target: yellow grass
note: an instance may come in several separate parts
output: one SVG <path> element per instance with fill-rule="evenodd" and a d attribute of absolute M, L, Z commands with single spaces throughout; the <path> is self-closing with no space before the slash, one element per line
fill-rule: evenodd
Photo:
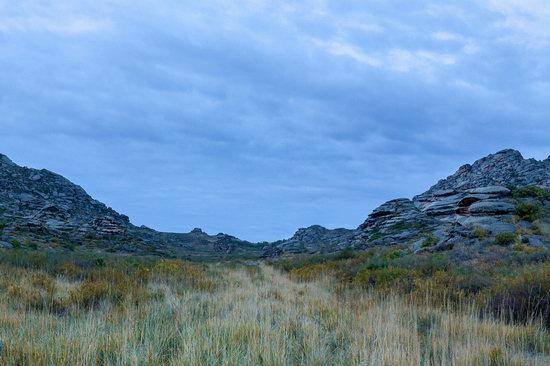
<path fill-rule="evenodd" d="M 396 295 L 382 295 L 361 291 L 335 293 L 329 279 L 306 283 L 298 283 L 268 266 L 232 269 L 213 265 L 206 271 L 188 271 L 197 283 L 160 275 L 145 276 L 140 285 L 124 283 L 127 288 L 116 297 L 101 284 L 84 286 L 80 281 L 66 277 L 49 278 L 47 274 L 18 270 L 0 269 L 0 334 L 1 348 L 0 365 L 323 365 L 493 365 L 549 365 L 548 332 L 538 325 L 509 325 L 487 318 L 481 321 L 475 309 L 452 312 L 416 304 Z M 94 306 L 81 300 L 88 290 L 100 300 Z"/>

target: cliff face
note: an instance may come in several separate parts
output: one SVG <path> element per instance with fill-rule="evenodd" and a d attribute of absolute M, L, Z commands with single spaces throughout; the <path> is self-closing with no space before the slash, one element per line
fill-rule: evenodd
<path fill-rule="evenodd" d="M 404 198 L 388 201 L 373 211 L 358 229 L 345 231 L 325 231 L 323 242 L 331 242 L 336 244 L 328 247 L 338 250 L 349 248 L 361 249 L 379 245 L 407 245 L 415 252 L 446 250 L 458 245 L 477 245 L 494 242 L 499 235 L 500 241 L 507 236 L 502 233 L 507 233 L 528 244 L 550 248 L 550 158 L 543 161 L 523 158 L 520 152 L 513 150 L 504 150 L 479 160 L 471 165 L 464 165 L 453 175 L 437 183 L 427 191 L 411 199 Z M 298 235 L 289 240 L 277 243 L 278 248 L 284 251 L 295 251 L 308 243 Z M 310 245 L 307 251 L 316 251 Z M 318 247 L 319 252 L 327 245 Z"/>

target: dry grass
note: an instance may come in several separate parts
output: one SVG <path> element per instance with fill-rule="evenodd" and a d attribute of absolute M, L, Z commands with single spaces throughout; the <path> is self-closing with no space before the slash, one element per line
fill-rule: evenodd
<path fill-rule="evenodd" d="M 129 278 L 106 269 L 80 279 L 73 268 L 55 276 L 41 272 L 0 266 L 0 365 L 309 365 L 546 365 L 550 363 L 549 335 L 541 325 L 508 325 L 490 318 L 480 319 L 474 307 L 452 312 L 416 304 L 404 297 L 389 293 L 382 294 L 359 290 L 335 292 L 329 277 L 299 284 L 269 266 L 234 268 L 212 265 L 207 268 L 175 262 L 163 261 L 151 268 L 141 269 Z"/>

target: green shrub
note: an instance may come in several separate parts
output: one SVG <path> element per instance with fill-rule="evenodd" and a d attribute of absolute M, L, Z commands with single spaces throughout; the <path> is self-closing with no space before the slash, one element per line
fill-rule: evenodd
<path fill-rule="evenodd" d="M 507 232 L 503 232 L 496 235 L 495 242 L 495 244 L 503 246 L 506 246 L 511 244 L 514 243 L 516 239 L 516 235 L 512 233 Z"/>
<path fill-rule="evenodd" d="M 69 242 L 65 242 L 64 244 L 63 242 L 63 247 L 68 250 L 70 251 L 74 251 L 75 249 L 75 244 Z"/>
<path fill-rule="evenodd" d="M 10 242 L 14 248 L 18 249 L 22 246 L 20 241 L 16 239 L 12 239 L 11 241 L 10 239 Z"/>
<path fill-rule="evenodd" d="M 390 261 L 401 257 L 406 255 L 407 253 L 408 252 L 398 249 L 393 249 L 386 254 L 382 256 L 382 259 Z"/>
<path fill-rule="evenodd" d="M 516 205 L 515 212 L 520 219 L 532 222 L 538 219 L 542 216 L 544 212 L 542 207 L 538 205 L 530 203 L 519 203 Z"/>
<path fill-rule="evenodd" d="M 368 240 L 368 242 L 372 242 L 380 239 L 384 237 L 385 236 L 381 233 L 377 231 L 371 234 Z"/>
<path fill-rule="evenodd" d="M 533 197 L 538 199 L 542 202 L 546 200 L 550 200 L 550 191 L 548 191 L 548 190 L 535 185 L 529 185 L 519 188 L 517 188 L 514 193 L 515 193 L 515 196 L 520 197 Z"/>
<path fill-rule="evenodd" d="M 488 230 L 485 229 L 479 226 L 476 226 L 473 230 L 473 234 L 476 238 L 480 240 L 484 240 L 488 238 L 489 234 Z"/>
<path fill-rule="evenodd" d="M 428 235 L 427 235 L 421 246 L 422 248 L 431 247 L 437 244 L 438 242 L 438 240 L 434 235 L 430 234 Z"/>

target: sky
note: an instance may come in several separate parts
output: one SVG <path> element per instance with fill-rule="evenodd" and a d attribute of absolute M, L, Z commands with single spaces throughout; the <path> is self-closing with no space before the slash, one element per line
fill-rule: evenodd
<path fill-rule="evenodd" d="M 133 223 L 165 231 L 186 232 L 198 226 L 212 235 L 222 231 L 251 241 L 270 241 L 290 237 L 298 228 L 318 224 L 331 228 L 357 228 L 374 208 L 390 199 L 417 195 L 464 164 L 505 148 L 519 149 L 525 156 L 544 160 L 550 153 L 550 2 L 546 0 L 411 1 L 407 0 L 300 0 L 288 1 L 238 0 L 201 1 L 171 0 L 16 1 L 0 0 L 0 151 L 20 165 L 54 170 L 82 186 L 94 197 L 130 217 Z"/>

